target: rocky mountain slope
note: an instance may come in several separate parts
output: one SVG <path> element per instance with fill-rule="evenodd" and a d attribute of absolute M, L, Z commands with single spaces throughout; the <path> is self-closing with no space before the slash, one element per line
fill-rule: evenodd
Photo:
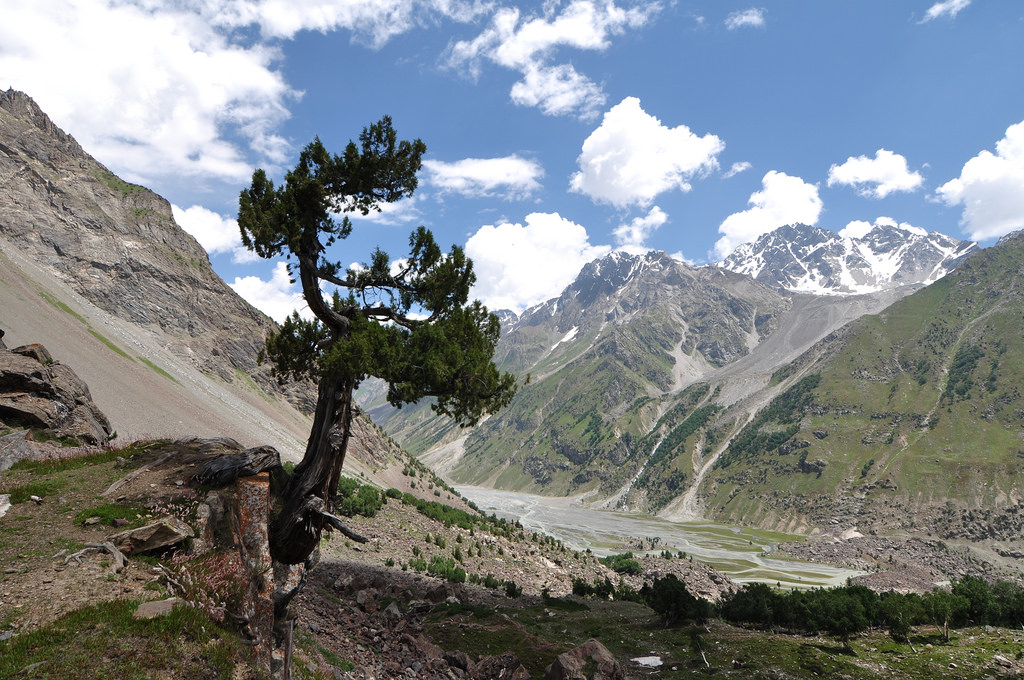
<path fill-rule="evenodd" d="M 706 517 L 733 523 L 802 532 L 853 529 L 990 540 L 1008 554 L 1015 554 L 1024 494 L 1017 482 L 1024 403 L 1015 387 L 1024 351 L 1019 331 L 1018 273 L 1024 269 L 1019 236 L 985 251 L 932 234 L 924 240 L 904 237 L 891 261 L 900 262 L 879 292 L 867 295 L 809 295 L 780 291 L 781 274 L 768 286 L 717 268 L 694 269 L 657 253 L 639 257 L 617 254 L 589 265 L 561 296 L 531 310 L 510 323 L 498 350 L 505 367 L 533 376 L 510 407 L 467 434 L 431 429 L 432 421 L 411 419 L 420 456 L 456 482 L 556 495 L 587 494 L 588 502 L 682 519 Z M 922 289 L 930 276 L 957 261 L 960 268 Z M 886 241 L 886 230 L 876 228 L 867 238 L 877 245 Z M 807 230 L 782 229 L 774 237 L 790 232 L 796 243 Z M 389 423 L 401 438 L 403 419 Z"/>
<path fill-rule="evenodd" d="M 215 274 L 202 247 L 175 223 L 168 202 L 148 189 L 122 181 L 89 154 L 70 135 L 56 127 L 27 94 L 10 90 L 0 93 L 0 324 L 9 347 L 42 343 L 57 362 L 70 366 L 83 380 L 121 443 L 139 438 L 231 437 L 249 446 L 271 444 L 291 461 L 301 457 L 309 431 L 315 388 L 302 384 L 279 385 L 256 358 L 274 322 L 243 300 Z M 410 464 L 404 453 L 391 446 L 369 421 L 360 421 L 347 467 L 354 473 L 385 476 Z"/>
<path fill-rule="evenodd" d="M 572 494 L 596 490 L 607 499 L 619 495 L 644 466 L 654 444 L 647 436 L 678 403 L 690 404 L 695 396 L 686 388 L 710 375 L 727 372 L 731 379 L 722 381 L 718 397 L 735 401 L 763 387 L 776 368 L 843 324 L 869 311 L 878 311 L 900 294 L 889 291 L 872 295 L 825 298 L 790 294 L 717 267 L 692 267 L 655 251 L 639 257 L 617 252 L 586 266 L 562 295 L 508 320 L 496 355 L 503 368 L 532 376 L 510 407 L 467 434 L 431 419 L 424 410 L 373 408 L 374 417 L 405 446 L 421 454 L 423 460 L 455 481 L 556 494 Z"/>
<path fill-rule="evenodd" d="M 936 232 L 922 233 L 887 224 L 878 224 L 860 238 L 843 237 L 833 231 L 800 224 L 782 226 L 759 237 L 756 241 L 741 245 L 719 264 L 723 268 L 750 276 L 761 282 L 795 292 L 830 295 L 862 294 L 906 286 L 918 287 L 935 281 L 954 269 L 966 257 L 979 249 L 976 243 L 960 241 Z"/>
<path fill-rule="evenodd" d="M 728 520 L 776 526 L 853 525 L 882 532 L 896 531 L 1017 543 L 1024 528 L 1024 488 L 1019 481 L 1024 468 L 1024 398 L 1019 387 L 1024 379 L 1024 341 L 1019 330 L 1024 313 L 1024 233 L 1018 232 L 965 260 L 956 271 L 876 315 L 868 315 L 827 338 L 775 375 L 777 397 L 751 421 L 745 413 L 725 411 L 711 427 L 737 434 L 726 446 L 689 439 L 688 445 L 711 464 L 707 478 L 696 494 L 706 513 Z"/>
<path fill-rule="evenodd" d="M 122 181 L 83 150 L 73 137 L 56 127 L 27 94 L 11 90 L 0 94 L 0 304 L 7 345 L 43 343 L 56 360 L 72 366 L 89 386 L 98 405 L 121 437 L 232 436 L 251 444 L 270 443 L 292 458 L 301 452 L 309 421 L 296 407 L 309 407 L 309 389 L 295 384 L 283 390 L 255 360 L 273 321 L 246 303 L 214 273 L 203 248 L 174 222 L 168 202 L 145 188 Z"/>

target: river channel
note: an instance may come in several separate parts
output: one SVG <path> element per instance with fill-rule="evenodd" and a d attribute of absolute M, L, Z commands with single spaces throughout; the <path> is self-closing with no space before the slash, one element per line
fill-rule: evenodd
<path fill-rule="evenodd" d="M 460 494 L 474 502 L 482 511 L 519 522 L 527 529 L 551 535 L 575 550 L 589 549 L 599 556 L 622 552 L 639 539 L 660 538 L 654 553 L 667 549 L 674 553 L 681 552 L 714 567 L 738 583 L 759 581 L 793 588 L 842 585 L 848 578 L 864 572 L 795 560 L 774 558 L 770 554 L 775 544 L 786 541 L 801 540 L 800 536 L 730 526 L 708 522 L 674 522 L 651 516 L 588 508 L 573 498 L 557 498 L 477 487 L 457 487 Z"/>

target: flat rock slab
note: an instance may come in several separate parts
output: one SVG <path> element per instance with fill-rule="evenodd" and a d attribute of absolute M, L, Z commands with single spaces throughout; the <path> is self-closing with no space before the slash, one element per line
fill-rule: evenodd
<path fill-rule="evenodd" d="M 133 616 L 138 619 L 149 619 L 164 615 L 170 612 L 174 607 L 183 602 L 180 598 L 171 598 L 159 601 L 151 601 L 140 604 Z"/>
<path fill-rule="evenodd" d="M 127 555 L 132 555 L 175 545 L 194 536 L 194 530 L 182 521 L 174 517 L 167 517 L 141 527 L 121 532 L 111 536 L 107 539 L 122 552 Z"/>

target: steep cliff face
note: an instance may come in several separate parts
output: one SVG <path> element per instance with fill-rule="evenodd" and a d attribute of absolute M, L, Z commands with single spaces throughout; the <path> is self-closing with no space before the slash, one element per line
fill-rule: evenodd
<path fill-rule="evenodd" d="M 212 270 L 207 255 L 198 242 L 175 223 L 168 202 L 148 189 L 124 182 L 84 151 L 74 138 L 56 127 L 30 97 L 12 90 L 0 93 L 0 236 L 30 260 L 55 274 L 73 290 L 98 308 L 157 335 L 168 350 L 203 372 L 232 383 L 249 376 L 270 394 L 282 394 L 281 389 L 256 362 L 256 356 L 273 322 L 234 293 Z M 295 403 L 308 407 L 308 391 L 293 387 L 284 393 Z"/>

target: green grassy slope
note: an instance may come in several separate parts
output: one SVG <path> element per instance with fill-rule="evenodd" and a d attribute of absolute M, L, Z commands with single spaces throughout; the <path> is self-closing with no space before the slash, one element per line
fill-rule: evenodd
<path fill-rule="evenodd" d="M 1010 540 L 1019 536 L 1023 521 L 1021 474 L 1024 470 L 1024 400 L 1020 389 L 1024 376 L 1024 295 L 1024 236 L 1018 235 L 970 258 L 954 273 L 876 315 L 864 317 L 814 350 L 821 358 L 791 372 L 784 392 L 734 439 L 720 457 L 704 489 L 706 506 L 714 516 L 747 523 L 777 525 L 840 523 L 906 529 L 923 528 L 941 535 L 964 535 Z"/>

